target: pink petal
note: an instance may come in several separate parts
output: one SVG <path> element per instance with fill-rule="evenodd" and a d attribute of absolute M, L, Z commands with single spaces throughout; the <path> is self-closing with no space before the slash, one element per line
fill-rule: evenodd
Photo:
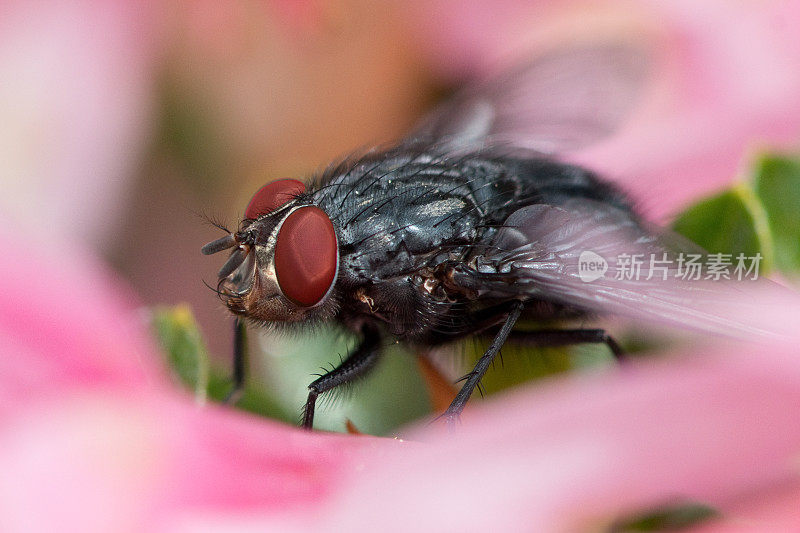
<path fill-rule="evenodd" d="M 683 495 L 726 510 L 746 495 L 773 488 L 798 476 L 794 461 L 800 449 L 800 427 L 790 406 L 800 402 L 800 371 L 793 344 L 767 347 L 732 346 L 715 355 L 636 366 L 603 375 L 577 376 L 526 389 L 472 410 L 456 436 L 429 427 L 411 435 L 425 443 L 409 446 L 382 439 L 312 434 L 217 407 L 198 408 L 185 394 L 169 390 L 157 364 L 129 307 L 119 303 L 117 291 L 98 266 L 73 251 L 55 250 L 20 253 L 7 234 L 1 237 L 9 252 L 0 270 L 16 289 L 0 316 L 5 361 L 10 372 L 3 372 L 4 388 L 19 379 L 27 385 L 0 418 L 0 466 L 7 474 L 0 486 L 0 514 L 8 528 L 52 530 L 58 524 L 70 524 L 82 530 L 140 530 L 142 526 L 226 528 L 331 528 L 358 530 L 391 516 L 390 530 L 419 526 L 435 529 L 492 527 L 566 529 L 610 521 L 621 515 Z M 774 313 L 798 316 L 797 307 L 775 307 Z M 75 278 L 94 282 L 77 289 Z M 35 305 L 50 296 L 47 306 Z"/>
<path fill-rule="evenodd" d="M 661 218 L 674 213 L 692 199 L 724 187 L 739 175 L 756 150 L 788 148 L 794 145 L 800 135 L 800 104 L 796 97 L 800 87 L 800 39 L 795 31 L 779 21 L 800 18 L 800 7 L 797 3 L 773 2 L 766 5 L 719 3 L 670 2 L 654 4 L 654 14 L 664 29 L 664 35 L 655 45 L 659 52 L 655 84 L 631 122 L 613 138 L 582 155 L 581 160 L 619 180 L 640 199 L 651 216 Z"/>
<path fill-rule="evenodd" d="M 331 495 L 344 474 L 359 464 L 358 454 L 365 449 L 394 446 L 394 442 L 362 437 L 316 434 L 219 407 L 196 405 L 188 394 L 173 387 L 152 346 L 141 313 L 136 310 L 133 299 L 103 267 L 75 247 L 32 249 L 20 248 L 5 225 L 0 225 L 0 247 L 8 251 L 0 257 L 0 276 L 6 288 L 0 307 L 0 464 L 4 474 L 0 483 L 0 528 L 4 531 L 55 531 L 67 527 L 77 531 L 139 531 L 180 522 L 199 513 L 244 513 L 306 508 Z"/>
<path fill-rule="evenodd" d="M 87 0 L 43 4 L 21 0 L 13 0 L 0 5 L 0 121 L 0 160 L 3 166 L 5 192 L 0 199 L 0 207 L 15 221 L 26 226 L 29 235 L 42 239 L 80 239 L 97 242 L 110 236 L 119 218 L 131 168 L 144 146 L 150 115 L 155 34 L 155 14 L 150 4 L 135 5 L 121 0 L 94 2 Z"/>
<path fill-rule="evenodd" d="M 391 441 L 334 435 L 314 434 L 218 408 L 200 409 L 184 397 L 137 393 L 122 395 L 117 392 L 66 394 L 56 400 L 32 401 L 5 418 L 0 433 L 0 466 L 5 474 L 0 481 L 0 527 L 5 531 L 50 531 L 68 529 L 76 531 L 138 531 L 165 528 L 204 514 L 243 516 L 256 512 L 272 512 L 305 509 L 332 494 L 344 474 L 358 465 L 357 456 L 364 449 L 394 445 Z"/>
<path fill-rule="evenodd" d="M 629 369 L 618 373 L 570 378 L 517 392 L 471 413 L 456 435 L 426 429 L 413 435 L 428 444 L 390 451 L 366 463 L 369 475 L 361 476 L 322 513 L 327 527 L 356 531 L 391 516 L 390 530 L 398 531 L 423 526 L 427 529 L 571 530 L 613 520 L 620 516 L 684 496 L 725 510 L 736 499 L 798 479 L 797 458 L 800 451 L 800 424 L 791 406 L 800 403 L 800 369 L 793 345 L 767 349 L 743 348 L 698 359 L 672 360 Z"/>
<path fill-rule="evenodd" d="M 651 217 L 662 220 L 693 199 L 731 183 L 757 149 L 794 147 L 800 133 L 800 38 L 790 21 L 800 19 L 800 3 L 780 0 L 759 3 L 712 1 L 645 2 L 633 3 L 622 0 L 607 0 L 598 4 L 567 0 L 553 3 L 510 1 L 483 4 L 462 0 L 438 0 L 420 6 L 420 23 L 431 60 L 447 75 L 482 72 L 500 57 L 506 60 L 551 46 L 589 39 L 597 41 L 624 36 L 643 39 L 653 51 L 653 78 L 626 125 L 613 137 L 573 158 L 623 184 Z"/>
<path fill-rule="evenodd" d="M 720 520 L 712 522 L 704 527 L 696 528 L 697 532 L 709 532 L 754 531 L 800 531 L 800 511 L 797 506 L 800 499 L 800 482 L 794 481 L 747 496 L 729 507 L 725 516 Z"/>
<path fill-rule="evenodd" d="M 0 306 L 0 347 L 5 355 L 0 360 L 0 412 L 42 395 L 61 395 L 65 390 L 104 387 L 112 387 L 121 392 L 144 387 L 163 388 L 168 382 L 145 327 L 145 316 L 135 308 L 136 300 L 120 285 L 120 280 L 77 246 L 22 247 L 19 241 L 21 232 L 10 232 L 11 223 L 2 223 L 0 232 L 0 275 L 4 288 Z"/>

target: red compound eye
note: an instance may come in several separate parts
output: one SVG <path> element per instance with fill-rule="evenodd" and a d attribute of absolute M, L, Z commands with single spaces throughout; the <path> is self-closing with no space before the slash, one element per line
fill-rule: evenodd
<path fill-rule="evenodd" d="M 255 219 L 265 214 L 269 213 L 282 206 L 299 194 L 305 192 L 305 185 L 300 181 L 293 179 L 280 179 L 263 186 L 256 192 L 250 201 L 245 211 L 245 218 L 250 219 Z"/>
<path fill-rule="evenodd" d="M 286 297 L 300 306 L 307 307 L 315 305 L 326 295 L 334 281 L 337 267 L 338 245 L 333 225 L 325 212 L 314 206 L 299 208 L 285 219 L 278 233 L 275 251 L 275 267 L 279 286 Z"/>

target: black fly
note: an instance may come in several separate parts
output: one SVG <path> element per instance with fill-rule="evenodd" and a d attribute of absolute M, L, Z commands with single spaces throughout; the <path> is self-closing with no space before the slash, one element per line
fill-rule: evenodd
<path fill-rule="evenodd" d="M 650 318 L 712 330 L 726 327 L 724 320 L 699 312 L 686 312 L 685 295 L 676 297 L 668 283 L 601 276 L 588 280 L 579 263 L 600 268 L 621 255 L 666 253 L 661 236 L 641 222 L 624 194 L 589 171 L 544 154 L 578 147 L 606 135 L 623 115 L 643 77 L 643 56 L 627 45 L 552 52 L 525 67 L 458 93 L 397 146 L 372 151 L 331 167 L 310 185 L 291 179 L 275 181 L 261 188 L 249 203 L 239 230 L 203 247 L 205 255 L 235 248 L 219 274 L 218 292 L 236 317 L 236 389 L 243 383 L 243 318 L 262 325 L 289 327 L 332 321 L 358 334 L 361 342 L 338 367 L 311 383 L 302 426 L 312 428 L 316 397 L 371 370 L 380 354 L 382 341 L 389 334 L 415 347 L 432 347 L 477 334 L 495 337 L 444 416 L 454 421 L 505 341 L 514 336 L 545 346 L 604 342 L 616 356 L 622 355 L 618 345 L 601 329 L 541 330 L 523 333 L 512 329 L 520 317 L 531 319 L 583 318 L 604 313 Z"/>

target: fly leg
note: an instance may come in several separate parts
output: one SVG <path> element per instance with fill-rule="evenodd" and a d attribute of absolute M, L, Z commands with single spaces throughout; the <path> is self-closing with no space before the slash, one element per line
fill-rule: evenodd
<path fill-rule="evenodd" d="M 509 338 L 516 342 L 543 347 L 565 346 L 586 343 L 605 343 L 619 363 L 626 359 L 625 353 L 615 340 L 603 329 L 544 329 L 531 331 L 514 331 Z"/>
<path fill-rule="evenodd" d="M 363 375 L 374 367 L 379 355 L 380 341 L 380 335 L 376 328 L 366 325 L 362 330 L 363 338 L 359 346 L 344 359 L 341 364 L 328 373 L 320 377 L 309 385 L 309 395 L 303 411 L 302 427 L 309 430 L 313 427 L 316 400 L 319 395 L 336 387 L 354 380 Z"/>
<path fill-rule="evenodd" d="M 232 405 L 239 401 L 244 390 L 246 375 L 246 329 L 244 320 L 238 317 L 234 318 L 234 340 L 233 363 L 233 385 L 231 390 L 224 399 L 224 403 Z"/>
<path fill-rule="evenodd" d="M 471 395 L 480 382 L 494 358 L 498 353 L 510 334 L 523 309 L 522 301 L 515 301 L 503 325 L 487 350 L 477 363 L 473 371 L 467 374 L 465 382 L 460 391 L 442 416 L 450 428 L 457 421 Z"/>

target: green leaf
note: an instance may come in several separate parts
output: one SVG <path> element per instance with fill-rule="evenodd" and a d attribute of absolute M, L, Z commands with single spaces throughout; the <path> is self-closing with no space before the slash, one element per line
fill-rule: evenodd
<path fill-rule="evenodd" d="M 763 258 L 760 271 L 765 273 L 773 268 L 790 277 L 797 277 L 800 272 L 800 157 L 770 154 L 760 157 L 753 166 L 752 179 L 739 182 L 729 189 L 718 194 L 702 200 L 686 209 L 674 222 L 672 228 L 712 253 L 729 253 L 735 256 L 740 253 L 752 258 L 758 252 Z"/>
<path fill-rule="evenodd" d="M 522 342 L 513 336 L 503 346 L 500 353 L 481 381 L 481 390 L 488 395 L 535 380 L 569 371 L 617 364 L 616 360 L 607 346 L 601 343 L 587 343 L 558 347 L 540 347 Z M 488 337 L 467 340 L 464 347 L 466 357 L 463 372 L 469 372 L 488 347 L 492 339 Z M 519 333 L 544 328 L 550 329 L 569 326 L 562 323 L 537 323 L 533 321 L 523 321 L 515 331 Z"/>
<path fill-rule="evenodd" d="M 503 347 L 500 353 L 481 381 L 481 388 L 488 395 L 534 380 L 555 374 L 566 372 L 573 368 L 573 362 L 571 356 L 571 348 L 544 348 L 532 346 L 524 346 L 509 340 Z M 484 353 L 492 339 L 485 339 L 466 343 L 469 356 L 464 372 L 471 371 L 477 361 Z M 458 383 L 456 388 L 460 388 L 463 383 Z"/>
<path fill-rule="evenodd" d="M 800 159 L 769 155 L 761 158 L 754 172 L 754 190 L 766 214 L 774 245 L 775 266 L 783 273 L 797 275 L 800 271 Z"/>
<path fill-rule="evenodd" d="M 157 337 L 164 351 L 168 364 L 180 381 L 193 391 L 197 400 L 202 401 L 206 400 L 209 377 L 209 358 L 190 308 L 184 304 L 173 307 L 158 307 L 152 310 L 152 323 Z"/>
<path fill-rule="evenodd" d="M 275 398 L 271 395 L 262 382 L 249 377 L 246 381 L 242 396 L 233 407 L 261 416 L 284 421 L 295 426 L 299 420 L 299 415 L 295 412 L 291 413 L 281 407 Z M 212 365 L 210 374 L 207 395 L 211 400 L 222 403 L 227 397 L 232 387 L 232 380 L 230 371 Z"/>
<path fill-rule="evenodd" d="M 212 365 L 208 352 L 190 308 L 186 304 L 172 307 L 157 307 L 152 310 L 152 324 L 168 365 L 180 382 L 192 390 L 197 401 L 202 403 L 208 399 L 221 402 L 227 397 L 232 387 L 231 368 Z M 236 408 L 264 416 L 282 420 L 295 424 L 299 418 L 296 413 L 289 413 L 280 407 L 275 398 L 269 394 L 263 383 L 254 374 L 247 379 L 242 397 L 236 404 Z"/>
<path fill-rule="evenodd" d="M 729 253 L 735 255 L 742 253 L 750 258 L 758 253 L 765 255 L 764 250 L 769 247 L 769 235 L 758 231 L 756 217 L 752 210 L 752 193 L 745 184 L 740 184 L 731 189 L 701 201 L 685 210 L 675 221 L 673 227 L 677 232 L 691 240 L 711 253 Z"/>
<path fill-rule="evenodd" d="M 396 344 L 390 344 L 385 347 L 375 369 L 351 385 L 339 387 L 319 398 L 313 427 L 320 430 L 345 431 L 345 419 L 350 419 L 360 432 L 376 435 L 391 435 L 394 429 L 430 413 L 431 407 L 427 391 L 418 370 L 414 355 Z M 258 341 L 250 343 L 252 353 L 261 359 L 262 368 L 254 367 L 254 377 L 260 378 L 277 399 L 284 410 L 291 414 L 290 423 L 298 424 L 301 409 L 308 396 L 308 385 L 317 377 L 314 373 L 323 373 L 339 363 L 357 344 L 358 338 L 337 329 L 320 328 L 311 335 L 284 336 L 278 335 L 253 335 Z"/>
<path fill-rule="evenodd" d="M 677 502 L 667 504 L 623 518 L 614 523 L 608 530 L 613 533 L 655 531 L 678 531 L 687 529 L 721 516 L 718 511 L 707 505 L 694 502 Z"/>

